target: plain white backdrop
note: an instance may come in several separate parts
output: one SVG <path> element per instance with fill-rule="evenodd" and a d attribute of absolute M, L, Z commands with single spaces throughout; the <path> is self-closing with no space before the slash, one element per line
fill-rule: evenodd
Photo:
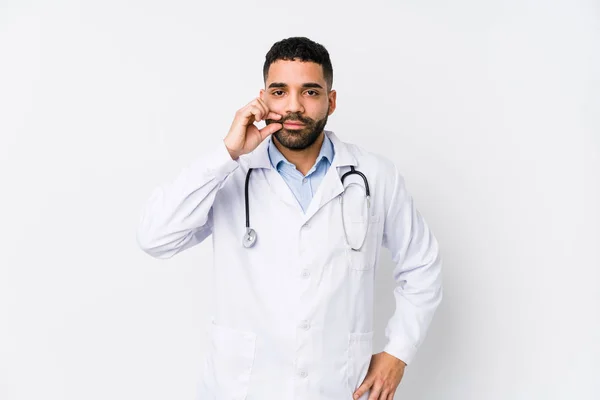
<path fill-rule="evenodd" d="M 192 399 L 204 349 L 211 295 L 211 240 L 167 260 L 155 260 L 137 248 L 135 235 L 140 207 L 155 186 L 171 179 L 206 147 L 224 138 L 236 111 L 259 94 L 265 54 L 274 42 L 290 36 L 306 36 L 326 46 L 332 59 L 339 106 L 326 125 L 343 139 L 392 158 L 400 167 L 418 207 L 439 239 L 444 259 L 444 299 L 414 363 L 408 367 L 396 399 L 485 400 L 600 399 L 600 80 L 600 4 L 596 1 L 485 1 L 325 2 L 69 1 L 0 1 L 0 400 L 131 400 Z M 386 251 L 380 265 L 375 345 L 378 352 L 384 345 L 383 327 L 393 310 L 391 260 Z"/>

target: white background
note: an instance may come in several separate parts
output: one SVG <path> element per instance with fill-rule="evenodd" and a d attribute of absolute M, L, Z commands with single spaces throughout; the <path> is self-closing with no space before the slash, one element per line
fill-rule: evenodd
<path fill-rule="evenodd" d="M 408 367 L 396 399 L 488 400 L 525 399 L 600 399 L 600 118 L 600 4 L 592 1 L 429 1 L 334 3 L 143 1 L 0 1 L 0 400 L 192 399 L 205 345 L 212 258 L 210 240 L 167 261 L 153 259 L 136 247 L 135 234 L 140 208 L 154 187 L 175 177 L 183 166 L 226 135 L 235 111 L 259 94 L 265 54 L 274 42 L 290 36 L 306 36 L 326 46 L 331 55 L 339 106 L 326 125 L 343 139 L 392 158 L 401 168 L 414 199 L 439 240 L 444 256 L 444 299 L 415 362 Z M 378 277 L 377 352 L 383 348 L 383 328 L 392 311 L 391 259 L 386 251 Z"/>

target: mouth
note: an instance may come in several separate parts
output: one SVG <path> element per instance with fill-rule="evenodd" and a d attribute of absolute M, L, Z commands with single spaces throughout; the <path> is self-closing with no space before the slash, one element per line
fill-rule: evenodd
<path fill-rule="evenodd" d="M 292 129 L 298 129 L 304 127 L 305 125 L 301 123 L 297 122 L 284 122 L 284 127 Z"/>

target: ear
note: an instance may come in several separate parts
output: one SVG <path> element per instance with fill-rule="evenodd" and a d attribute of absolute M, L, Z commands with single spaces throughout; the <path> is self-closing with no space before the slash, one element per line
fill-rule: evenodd
<path fill-rule="evenodd" d="M 264 101 L 265 100 L 264 97 L 265 90 L 264 89 L 260 89 L 259 93 L 259 97 Z"/>
<path fill-rule="evenodd" d="M 337 94 L 335 90 L 331 90 L 329 94 L 328 93 L 329 109 L 329 114 L 327 115 L 331 115 L 334 111 L 336 107 L 336 96 Z"/>

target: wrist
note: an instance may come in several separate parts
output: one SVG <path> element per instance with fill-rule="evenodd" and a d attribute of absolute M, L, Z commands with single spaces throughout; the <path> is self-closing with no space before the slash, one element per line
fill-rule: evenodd
<path fill-rule="evenodd" d="M 240 155 L 236 152 L 232 150 L 231 149 L 227 144 L 227 143 L 224 139 L 224 144 L 226 148 L 230 155 L 230 156 L 234 161 L 238 159 Z"/>

